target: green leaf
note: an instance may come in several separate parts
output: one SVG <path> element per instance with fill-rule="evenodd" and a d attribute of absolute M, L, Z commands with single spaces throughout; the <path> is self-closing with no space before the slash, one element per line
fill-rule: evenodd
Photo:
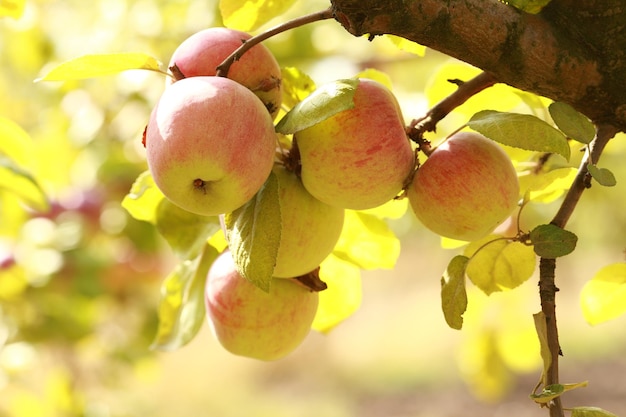
<path fill-rule="evenodd" d="M 588 381 L 583 382 L 570 384 L 554 384 L 546 386 L 540 394 L 531 394 L 530 396 L 533 400 L 539 404 L 545 404 L 554 399 L 558 397 L 564 393 L 578 388 L 582 388 L 588 386 Z"/>
<path fill-rule="evenodd" d="M 302 101 L 314 91 L 316 87 L 315 82 L 306 74 L 294 67 L 286 67 L 281 69 L 281 82 L 283 93 L 283 100 L 282 105 L 289 109 L 293 108 L 298 103 Z"/>
<path fill-rule="evenodd" d="M 281 236 L 281 218 L 278 189 L 278 180 L 275 174 L 271 173 L 267 181 L 256 195 L 245 205 L 231 213 L 225 215 L 224 219 L 227 240 L 239 273 L 262 290 L 269 291 Z"/>
<path fill-rule="evenodd" d="M 580 407 L 575 407 L 571 408 L 571 417 L 618 417 L 617 415 L 597 407 L 587 407 L 584 406 Z"/>
<path fill-rule="evenodd" d="M 279 122 L 276 126 L 276 132 L 284 134 L 292 134 L 305 129 L 331 117 L 336 114 L 354 107 L 354 94 L 359 83 L 358 79 L 342 79 L 324 85 L 318 88 L 303 100 L 294 106 Z"/>
<path fill-rule="evenodd" d="M 207 239 L 220 229 L 220 224 L 217 216 L 203 216 L 188 212 L 177 206 L 166 199 L 162 199 L 157 208 L 156 217 L 156 228 L 165 239 L 178 257 L 182 259 L 193 259 L 198 255 L 207 242 Z"/>
<path fill-rule="evenodd" d="M 66 62 L 59 65 L 43 76 L 35 80 L 36 82 L 43 81 L 61 81 L 76 80 L 97 77 L 115 74 L 123 71 L 137 69 L 157 71 L 160 72 L 160 62 L 155 58 L 143 53 L 115 53 L 111 54 L 97 54 L 85 55 Z"/>
<path fill-rule="evenodd" d="M 124 198 L 121 204 L 124 209 L 135 219 L 148 222 L 155 224 L 157 220 L 157 211 L 160 204 L 165 197 L 156 185 L 149 171 L 145 171 L 139 175 L 133 184 L 129 193 Z"/>
<path fill-rule="evenodd" d="M 33 209 L 41 212 L 45 212 L 49 210 L 49 202 L 46 195 L 40 185 L 30 173 L 20 167 L 12 160 L 5 156 L 0 155 L 0 190 L 5 190 L 18 196 L 20 200 Z"/>
<path fill-rule="evenodd" d="M 5 16 L 10 17 L 16 19 L 20 18 L 23 14 L 24 9 L 25 5 L 25 0 L 0 0 L 0 18 Z"/>
<path fill-rule="evenodd" d="M 489 138 L 505 145 L 532 151 L 557 153 L 569 160 L 570 154 L 570 148 L 565 136 L 558 130 L 544 121 L 532 115 L 512 113 L 506 113 L 489 110 L 485 110 L 475 114 L 467 124 L 470 128 L 479 132 Z"/>
<path fill-rule="evenodd" d="M 470 281 L 488 295 L 494 292 L 515 288 L 530 278 L 535 270 L 536 258 L 532 248 L 519 242 L 511 241 L 492 235 L 478 241 L 472 242 L 465 248 L 464 255 L 471 258 L 465 271 Z"/>
<path fill-rule="evenodd" d="M 560 396 L 565 390 L 564 386 L 560 384 L 554 384 L 546 386 L 541 393 L 537 394 L 531 394 L 530 397 L 536 402 L 540 404 L 546 404 L 556 398 Z"/>
<path fill-rule="evenodd" d="M 581 291 L 581 304 L 583 315 L 588 322 L 593 325 L 601 323 L 618 317 L 626 313 L 626 263 L 617 263 L 606 266 L 596 273 L 594 277 L 584 285 Z"/>
<path fill-rule="evenodd" d="M 165 351 L 175 350 L 185 345 L 195 337 L 205 319 L 204 294 L 204 288 L 208 271 L 211 265 L 218 255 L 217 251 L 209 245 L 205 245 L 203 253 L 195 259 L 183 261 L 175 269 L 164 281 L 161 287 L 161 297 L 158 312 L 158 327 L 156 336 L 150 348 Z"/>
<path fill-rule="evenodd" d="M 441 280 L 441 286 L 442 308 L 446 322 L 451 328 L 459 330 L 462 328 L 463 320 L 463 315 L 466 310 L 468 301 L 465 283 L 465 274 L 469 258 L 461 255 L 456 255 L 450 262 Z"/>
<path fill-rule="evenodd" d="M 219 7 L 225 27 L 236 29 L 243 31 L 253 31 L 273 18 L 282 14 L 290 8 L 295 2 L 294 0 L 220 0 Z"/>
<path fill-rule="evenodd" d="M 552 102 L 548 108 L 552 118 L 560 130 L 566 135 L 572 139 L 582 143 L 587 144 L 591 142 L 595 135 L 595 127 L 586 117 L 567 104 L 560 102 Z"/>
<path fill-rule="evenodd" d="M 538 226 L 530 232 L 530 239 L 533 245 L 535 253 L 541 257 L 550 259 L 564 256 L 574 251 L 577 243 L 577 236 L 573 233 L 551 224 L 547 224 Z"/>
<path fill-rule="evenodd" d="M 540 345 L 540 354 L 543 361 L 542 382 L 545 387 L 547 384 L 547 377 L 548 371 L 552 363 L 552 355 L 549 347 L 547 325 L 546 321 L 546 317 L 544 313 L 540 311 L 539 313 L 533 314 L 534 323 Z"/>
<path fill-rule="evenodd" d="M 385 221 L 373 215 L 346 209 L 345 213 L 343 230 L 333 252 L 337 256 L 358 266 L 363 269 L 370 270 L 380 268 L 393 269 L 400 254 L 400 241 L 391 230 Z"/>
<path fill-rule="evenodd" d="M 528 13 L 536 14 L 540 12 L 543 8 L 551 2 L 551 0 L 507 0 L 504 2 L 520 10 L 524 11 Z"/>
<path fill-rule="evenodd" d="M 613 173 L 609 170 L 605 168 L 600 168 L 596 166 L 598 165 L 593 164 L 589 164 L 587 167 L 588 171 L 593 178 L 601 185 L 609 187 L 615 186 L 617 183 L 616 179 Z"/>
<path fill-rule="evenodd" d="M 360 268 L 352 263 L 343 260 L 331 253 L 321 264 L 319 274 L 321 280 L 325 282 L 328 286 L 326 290 L 319 292 L 319 304 L 317 312 L 312 325 L 313 329 L 322 333 L 327 333 L 355 312 L 361 304 L 362 294 Z"/>

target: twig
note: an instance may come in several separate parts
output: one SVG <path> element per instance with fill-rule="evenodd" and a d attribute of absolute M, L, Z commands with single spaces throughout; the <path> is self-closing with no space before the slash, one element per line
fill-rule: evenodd
<path fill-rule="evenodd" d="M 243 41 L 241 46 L 238 48 L 219 65 L 217 67 L 216 75 L 219 76 L 226 77 L 231 65 L 239 59 L 240 59 L 243 54 L 254 46 L 280 33 L 314 22 L 329 19 L 334 17 L 334 11 L 330 8 L 325 10 L 316 12 L 296 18 L 278 25 L 245 41 Z"/>
<path fill-rule="evenodd" d="M 452 111 L 467 101 L 471 97 L 485 89 L 494 85 L 497 81 L 494 76 L 486 72 L 482 72 L 471 80 L 465 82 L 461 82 L 457 80 L 450 81 L 458 85 L 457 90 L 436 104 L 421 118 L 413 120 L 407 129 L 407 134 L 411 140 L 417 143 L 427 155 L 430 151 L 430 147 L 423 137 L 424 133 L 430 131 L 435 132 L 437 123 Z"/>
<path fill-rule="evenodd" d="M 550 385 L 559 383 L 559 358 L 562 354 L 559 341 L 556 314 L 556 294 L 559 290 L 556 286 L 555 281 L 556 259 L 540 258 L 540 268 L 539 290 L 541 302 L 541 307 L 546 319 L 548 343 L 552 359 L 546 375 L 546 383 Z M 597 161 L 609 140 L 620 130 L 614 126 L 606 124 L 597 125 L 595 138 L 591 143 L 580 166 L 576 177 L 557 213 L 551 223 L 559 227 L 564 228 L 585 189 L 590 187 L 588 165 L 592 161 Z M 550 417 L 564 417 L 564 411 L 559 396 L 549 403 L 550 411 Z"/>

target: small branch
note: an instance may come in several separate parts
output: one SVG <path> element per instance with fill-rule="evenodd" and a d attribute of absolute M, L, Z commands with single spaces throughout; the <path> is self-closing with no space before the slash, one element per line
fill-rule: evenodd
<path fill-rule="evenodd" d="M 540 271 L 539 290 L 542 310 L 546 319 L 548 343 L 552 359 L 546 375 L 546 384 L 559 384 L 559 358 L 562 354 L 559 341 L 556 314 L 556 293 L 560 290 L 556 287 L 555 280 L 556 259 L 540 258 Z M 590 145 L 580 166 L 576 177 L 557 213 L 551 223 L 559 227 L 564 228 L 582 195 L 583 191 L 591 185 L 587 166 L 592 161 L 597 161 L 606 145 L 619 129 L 612 125 L 598 125 L 596 129 L 596 136 Z M 549 403 L 550 417 L 563 417 L 564 413 L 560 397 L 558 397 Z"/>
<path fill-rule="evenodd" d="M 590 186 L 589 175 L 587 168 L 588 164 L 592 161 L 596 164 L 599 159 L 602 152 L 609 141 L 620 130 L 611 124 L 597 125 L 596 136 L 590 145 L 580 166 L 576 177 L 557 213 L 551 223 L 562 228 L 564 228 L 572 213 L 584 190 Z"/>
<path fill-rule="evenodd" d="M 487 88 L 492 86 L 497 83 L 496 78 L 488 72 L 483 72 L 467 82 L 449 81 L 458 85 L 458 88 L 451 94 L 432 107 L 423 117 L 412 121 L 407 130 L 408 138 L 421 145 L 426 145 L 424 151 L 428 154 L 429 148 L 423 138 L 423 134 L 430 131 L 435 132 L 437 123 L 452 111 L 464 103 L 473 96 Z"/>
<path fill-rule="evenodd" d="M 254 46 L 276 35 L 301 26 L 318 21 L 329 19 L 334 17 L 334 13 L 331 8 L 325 10 L 316 12 L 287 21 L 247 40 L 221 63 L 217 68 L 216 76 L 226 77 L 231 65 L 236 61 L 240 59 L 242 55 Z"/>

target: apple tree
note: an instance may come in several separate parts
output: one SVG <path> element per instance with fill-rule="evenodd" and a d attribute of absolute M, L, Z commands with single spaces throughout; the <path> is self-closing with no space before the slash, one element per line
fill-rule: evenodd
<path fill-rule="evenodd" d="M 360 301 L 359 271 L 394 267 L 400 244 L 386 220 L 411 215 L 456 252 L 440 275 L 440 312 L 451 329 L 464 331 L 464 316 L 471 306 L 470 285 L 487 294 L 512 291 L 536 276 L 539 311 L 533 316 L 543 369 L 529 398 L 551 416 L 613 416 L 610 412 L 591 406 L 564 407 L 561 395 L 586 386 L 586 382 L 563 383 L 559 377 L 558 280 L 557 259 L 574 253 L 579 237 L 567 225 L 586 190 L 600 188 L 609 194 L 617 176 L 599 161 L 610 141 L 622 140 L 626 125 L 626 87 L 623 81 L 626 34 L 623 27 L 626 5 L 622 1 L 516 0 L 423 0 L 419 1 L 333 0 L 322 10 L 294 18 L 285 16 L 294 1 L 251 2 L 220 0 L 219 5 L 224 28 L 207 28 L 181 40 L 169 59 L 138 52 L 84 54 L 44 70 L 37 80 L 42 87 L 58 80 L 76 86 L 85 80 L 132 70 L 143 70 L 163 74 L 162 92 L 150 104 L 152 113 L 137 125 L 146 164 L 120 198 L 123 209 L 143 226 L 130 235 L 160 234 L 178 261 L 162 282 L 152 348 L 171 351 L 188 344 L 208 321 L 223 348 L 237 355 L 271 361 L 286 356 L 300 344 L 310 330 L 329 333 L 357 309 Z M 472 65 L 471 76 L 451 74 L 440 82 L 439 96 L 423 114 L 410 114 L 393 93 L 393 76 L 372 68 L 320 84 L 298 66 L 282 65 L 263 44 L 271 38 L 323 20 L 334 21 L 344 36 L 359 36 L 365 44 L 383 36 L 399 47 L 422 56 L 426 47 Z M 581 295 L 581 308 L 588 321 L 595 324 L 615 318 L 626 311 L 626 265 L 616 259 L 590 278 Z M 22 152 L 16 144 L 3 157 L 4 187 L 39 213 L 53 213 L 35 176 L 23 168 Z M 501 86 L 503 102 L 515 97 L 517 105 L 496 107 L 487 102 L 465 115 L 459 107 Z M 0 127 L 18 143 L 27 134 L 7 119 Z M 534 207 L 551 203 L 555 209 L 549 217 L 525 216 Z M 281 22 L 265 29 L 269 20 Z"/>

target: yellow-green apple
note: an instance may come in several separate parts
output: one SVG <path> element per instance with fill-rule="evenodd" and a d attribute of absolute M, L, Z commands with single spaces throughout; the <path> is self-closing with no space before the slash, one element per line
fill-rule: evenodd
<path fill-rule="evenodd" d="M 260 188 L 270 174 L 274 160 L 276 137 L 271 116 L 257 97 L 249 90 L 236 82 L 227 78 L 211 76 L 198 76 L 181 80 L 165 89 L 159 101 L 153 110 L 145 134 L 147 163 L 157 186 L 170 201 L 184 209 L 200 215 L 215 215 L 233 211 L 247 202 Z"/>
<path fill-rule="evenodd" d="M 269 292 L 264 292 L 238 273 L 230 252 L 226 251 L 215 260 L 208 273 L 205 289 L 205 301 L 209 322 L 220 344 L 228 351 L 234 354 L 267 361 L 282 358 L 298 347 L 308 334 L 318 306 L 319 296 L 317 292 L 313 292 L 295 280 L 281 279 L 273 279 Z"/>
<path fill-rule="evenodd" d="M 411 173 L 414 162 L 414 154 L 406 134 L 401 111 L 395 96 L 383 85 L 370 79 L 360 79 L 354 95 L 354 107 L 339 113 L 302 131 L 296 132 L 294 136 L 300 153 L 301 163 L 301 176 L 304 186 L 313 196 L 330 205 L 348 209 L 369 209 L 380 205 L 394 198 L 401 190 L 407 177 Z"/>
<path fill-rule="evenodd" d="M 519 184 L 514 166 L 505 151 L 496 143 L 477 133 L 464 131 L 455 134 L 436 148 L 424 163 L 419 167 L 407 192 L 410 203 L 418 219 L 429 229 L 442 236 L 458 240 L 471 241 L 477 240 L 489 234 L 501 223 L 509 217 L 516 207 L 519 199 Z"/>
<path fill-rule="evenodd" d="M 281 215 L 282 232 L 274 272 L 274 277 L 291 278 L 305 274 L 315 269 L 332 251 L 341 233 L 344 219 L 344 209 L 328 205 L 316 199 L 306 190 L 297 176 L 280 165 L 276 165 L 273 170 L 277 177 L 279 185 L 279 200 Z"/>
<path fill-rule="evenodd" d="M 174 52 L 170 60 L 169 66 L 177 77 L 211 76 L 216 75 L 216 67 L 219 65 L 245 41 L 251 38 L 249 34 L 244 32 L 222 27 L 213 27 L 195 33 L 182 42 Z M 267 47 L 261 44 L 257 44 L 247 51 L 237 60 L 232 64 L 228 72 L 228 77 L 250 89 L 260 98 L 273 116 L 277 114 L 282 101 L 281 76 L 280 66 L 271 52 Z M 173 82 L 169 78 L 168 83 Z"/>

